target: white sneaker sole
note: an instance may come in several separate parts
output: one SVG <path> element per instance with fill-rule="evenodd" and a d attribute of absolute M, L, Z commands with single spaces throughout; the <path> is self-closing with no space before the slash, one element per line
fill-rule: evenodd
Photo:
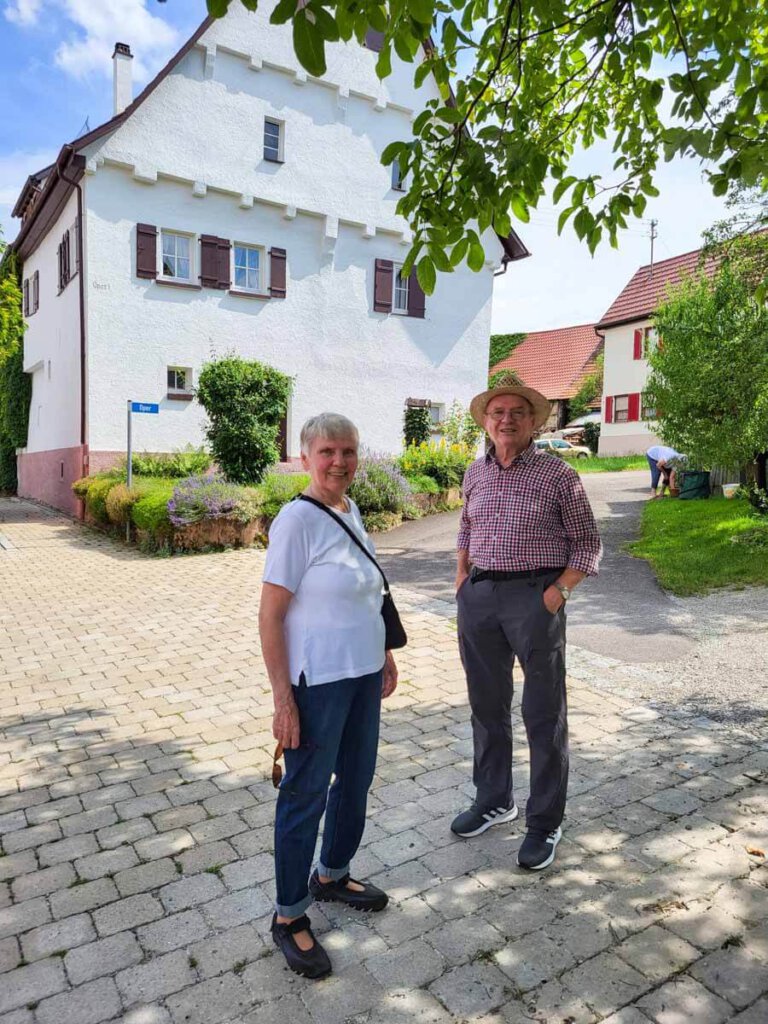
<path fill-rule="evenodd" d="M 454 831 L 454 834 L 463 838 L 470 838 L 481 834 L 493 826 L 515 820 L 519 814 L 519 809 L 515 804 L 510 810 L 505 813 L 487 821 L 483 825 L 477 829 L 469 832 L 458 832 Z"/>
<path fill-rule="evenodd" d="M 562 830 L 558 828 L 555 835 L 551 852 L 548 858 L 539 864 L 534 866 L 524 865 L 520 864 L 519 857 L 517 860 L 517 865 L 524 868 L 526 870 L 531 870 L 536 871 L 545 869 L 552 864 L 555 858 L 555 854 L 556 848 L 562 837 Z"/>

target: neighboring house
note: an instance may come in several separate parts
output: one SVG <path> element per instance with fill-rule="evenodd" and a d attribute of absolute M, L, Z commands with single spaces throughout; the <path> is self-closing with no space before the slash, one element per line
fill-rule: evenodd
<path fill-rule="evenodd" d="M 579 390 L 585 378 L 595 371 L 597 358 L 602 348 L 602 338 L 597 334 L 594 323 L 577 326 L 529 333 L 506 358 L 490 369 L 491 375 L 501 370 L 513 370 L 525 385 L 536 389 L 552 401 L 552 413 L 543 431 L 560 430 L 569 420 L 568 403 Z M 594 401 L 594 408 L 599 409 L 599 398 Z"/>
<path fill-rule="evenodd" d="M 439 275 L 435 293 L 426 299 L 414 276 L 403 278 L 399 269 L 411 243 L 407 223 L 394 212 L 404 184 L 399 169 L 381 166 L 380 153 L 389 142 L 410 137 L 412 117 L 440 93 L 431 77 L 415 90 L 412 65 L 399 64 L 383 83 L 374 72 L 381 38 L 371 32 L 366 46 L 336 44 L 328 48 L 328 71 L 322 80 L 309 77 L 294 57 L 290 25 L 270 25 L 271 3 L 252 14 L 236 3 L 224 19 L 207 19 L 153 81 L 132 100 L 130 49 L 117 43 L 114 58 L 114 118 L 63 147 L 54 165 L 29 178 L 13 212 L 23 220 L 13 247 L 21 258 L 27 320 L 24 365 L 33 382 L 28 442 L 18 457 L 19 493 L 74 512 L 72 480 L 111 465 L 126 452 L 126 400 L 160 403 L 160 415 L 134 417 L 134 449 L 162 452 L 203 441 L 204 413 L 193 397 L 199 368 L 213 356 L 230 352 L 264 361 L 296 378 L 284 432 L 284 459 L 299 456 L 299 430 L 306 417 L 323 410 L 340 411 L 358 423 L 363 443 L 374 450 L 394 452 L 401 446 L 404 406 L 409 399 L 431 401 L 435 417 L 456 398 L 464 404 L 485 385 L 494 273 L 505 263 L 529 255 L 517 236 L 483 235 L 487 261 L 478 275 L 463 266 L 450 276 Z"/>
<path fill-rule="evenodd" d="M 641 267 L 614 301 L 596 326 L 605 339 L 602 425 L 598 455 L 617 455 L 641 453 L 660 440 L 654 432 L 655 411 L 644 398 L 649 373 L 648 354 L 659 342 L 650 320 L 656 308 L 666 299 L 669 289 L 698 272 L 701 250 L 692 252 Z M 713 266 L 711 262 L 704 267 L 708 274 Z"/>

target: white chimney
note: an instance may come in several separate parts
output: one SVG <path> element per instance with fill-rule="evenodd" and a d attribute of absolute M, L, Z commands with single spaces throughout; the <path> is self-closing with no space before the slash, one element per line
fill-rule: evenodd
<path fill-rule="evenodd" d="M 116 42 L 113 56 L 113 91 L 114 115 L 121 113 L 133 101 L 132 88 L 132 72 L 131 63 L 133 56 L 128 44 Z"/>

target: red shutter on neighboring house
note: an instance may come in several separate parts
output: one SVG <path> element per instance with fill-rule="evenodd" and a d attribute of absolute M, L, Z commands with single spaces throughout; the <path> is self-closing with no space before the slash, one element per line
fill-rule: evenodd
<path fill-rule="evenodd" d="M 392 308 L 393 286 L 393 264 L 392 260 L 375 259 L 374 288 L 374 311 L 384 313 L 390 313 Z"/>
<path fill-rule="evenodd" d="M 614 403 L 613 396 L 607 396 L 605 400 L 605 423 L 613 423 L 613 405 Z"/>
<path fill-rule="evenodd" d="M 641 359 L 643 355 L 643 329 L 635 329 L 634 334 L 634 341 L 633 358 L 637 360 Z"/>
<path fill-rule="evenodd" d="M 139 223 L 136 230 L 137 246 L 136 273 L 138 277 L 148 279 L 157 279 L 157 228 L 152 225 Z"/>
<path fill-rule="evenodd" d="M 409 280 L 408 299 L 408 315 L 412 317 L 425 318 L 425 295 L 417 279 L 415 268 L 411 273 Z"/>
<path fill-rule="evenodd" d="M 640 403 L 641 397 L 640 393 L 631 393 L 628 397 L 628 411 L 627 422 L 635 422 L 640 420 Z"/>
<path fill-rule="evenodd" d="M 269 289 L 271 297 L 282 298 L 286 298 L 286 250 L 279 248 L 273 248 L 269 250 L 270 260 L 270 287 Z"/>

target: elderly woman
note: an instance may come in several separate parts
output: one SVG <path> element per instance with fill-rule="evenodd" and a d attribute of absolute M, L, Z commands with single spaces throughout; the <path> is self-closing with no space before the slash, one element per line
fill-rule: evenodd
<path fill-rule="evenodd" d="M 358 848 L 364 829 L 368 790 L 373 778 L 377 753 L 381 699 L 396 690 L 397 670 L 391 652 L 385 652 L 385 630 L 382 618 L 382 575 L 325 508 L 329 509 L 372 551 L 357 505 L 345 495 L 358 467 L 358 429 L 342 415 L 324 413 L 306 421 L 301 433 L 301 460 L 311 479 L 303 500 L 293 501 L 281 510 L 270 530 L 259 619 L 263 653 L 274 696 L 273 734 L 285 749 L 286 773 L 278 794 L 275 825 L 276 909 L 270 930 L 293 972 L 317 979 L 332 971 L 328 955 L 314 936 L 305 912 L 313 899 L 338 901 L 359 910 L 380 911 L 387 905 L 388 896 L 374 886 L 350 878 L 350 863 Z M 326 812 L 320 859 L 309 877 L 322 813 Z"/>

